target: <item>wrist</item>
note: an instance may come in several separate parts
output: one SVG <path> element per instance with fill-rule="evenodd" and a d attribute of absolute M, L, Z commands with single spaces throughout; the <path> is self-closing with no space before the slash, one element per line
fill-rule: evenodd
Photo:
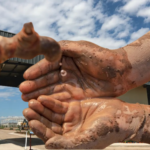
<path fill-rule="evenodd" d="M 0 35 L 0 63 L 2 63 L 8 59 L 10 54 L 9 45 L 9 39 L 10 39 L 12 38 L 1 37 Z"/>
<path fill-rule="evenodd" d="M 137 142 L 141 142 L 142 134 L 143 130 L 143 126 L 145 123 L 145 111 L 144 107 L 140 104 L 138 104 L 138 103 L 134 105 L 134 107 L 132 106 L 130 106 L 134 108 L 133 112 L 134 112 L 132 115 L 132 122 L 129 127 L 129 130 L 130 128 L 132 134 L 131 135 L 127 140 L 132 140 Z"/>
<path fill-rule="evenodd" d="M 135 41 L 124 47 L 125 52 L 126 51 L 128 59 L 132 67 L 127 77 L 128 79 L 129 80 L 134 81 L 136 84 L 135 88 L 136 87 L 140 86 L 149 81 L 150 73 L 149 69 L 150 71 L 150 50 L 149 52 L 150 46 L 150 31 L 143 36 Z M 135 87 L 130 87 L 133 88 Z M 130 86 L 129 84 L 128 86 Z M 144 73 L 145 72 L 147 73 Z"/>
<path fill-rule="evenodd" d="M 122 112 L 119 117 L 117 113 L 116 119 L 117 117 L 117 121 L 119 124 L 120 128 L 122 131 L 122 140 L 120 141 L 127 141 L 131 140 L 139 142 L 141 141 L 142 134 L 141 130 L 142 131 L 143 124 L 145 123 L 145 111 L 141 105 L 139 104 L 133 104 L 123 103 Z"/>
<path fill-rule="evenodd" d="M 143 108 L 145 112 L 145 118 L 143 124 L 141 126 L 140 130 L 138 132 L 137 136 L 138 138 L 138 134 L 140 139 L 138 140 L 141 142 L 147 143 L 150 143 L 150 106 L 146 105 L 141 105 Z"/>

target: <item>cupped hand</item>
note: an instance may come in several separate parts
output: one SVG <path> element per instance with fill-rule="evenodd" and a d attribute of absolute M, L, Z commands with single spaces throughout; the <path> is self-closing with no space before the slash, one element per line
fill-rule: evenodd
<path fill-rule="evenodd" d="M 23 100 L 27 101 L 33 98 L 35 99 L 41 95 L 49 95 L 55 93 L 67 92 L 68 97 L 68 101 L 70 98 L 78 100 L 89 98 L 100 97 L 115 97 L 123 94 L 128 91 L 131 87 L 135 86 L 135 82 L 128 80 L 127 76 L 130 71 L 131 67 L 129 63 L 125 52 L 123 49 L 113 50 L 109 50 L 101 47 L 92 43 L 85 41 L 61 41 L 59 42 L 62 52 L 62 56 L 61 60 L 57 62 L 51 63 L 44 59 L 36 64 L 30 68 L 25 72 L 24 77 L 27 81 L 26 81 L 20 85 L 20 91 L 23 93 L 22 98 Z"/>
<path fill-rule="evenodd" d="M 77 148 L 81 149 L 100 148 L 104 148 L 109 145 L 115 142 L 123 141 L 130 137 L 134 138 L 144 119 L 143 117 L 143 113 L 139 105 L 128 104 L 121 101 L 117 99 L 109 98 L 111 99 L 91 99 L 80 101 L 73 101 L 75 100 L 67 101 L 60 101 L 56 100 L 57 94 L 50 96 L 41 96 L 36 100 L 31 100 L 29 103 L 29 107 L 22 112 L 29 122 L 29 125 L 34 133 L 45 142 L 46 148 L 73 148 L 77 149 Z"/>

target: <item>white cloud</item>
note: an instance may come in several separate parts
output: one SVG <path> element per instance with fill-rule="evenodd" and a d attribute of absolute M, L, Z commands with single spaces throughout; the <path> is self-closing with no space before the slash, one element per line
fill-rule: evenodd
<path fill-rule="evenodd" d="M 3 100 L 12 100 L 12 98 L 15 98 L 13 97 L 19 96 L 21 100 L 21 94 L 18 88 L 7 87 L 5 86 L 0 86 L 0 98 L 1 102 Z"/>
<path fill-rule="evenodd" d="M 123 38 L 129 36 L 129 30 L 127 29 L 124 30 L 118 33 L 117 38 Z"/>
<path fill-rule="evenodd" d="M 106 19 L 110 17 L 104 12 L 101 0 L 94 8 L 93 6 L 95 1 L 91 0 L 84 1 L 78 0 L 70 2 L 69 0 L 62 1 L 60 0 L 57 1 L 53 0 L 49 1 L 47 0 L 43 2 L 38 0 L 28 1 L 30 0 L 22 1 L 16 1 L 18 0 L 11 1 L 7 1 L 1 0 L 2 4 L 1 7 L 4 9 L 0 9 L 0 14 L 4 14 L 2 21 L 1 19 L 2 24 L 0 24 L 0 29 L 7 29 L 8 31 L 17 33 L 21 30 L 22 26 L 25 22 L 31 21 L 34 23 L 35 29 L 40 35 L 46 36 L 50 36 L 58 41 L 67 39 L 68 40 L 89 40 L 99 45 L 102 43 L 107 43 L 107 38 L 111 41 L 116 41 L 113 45 L 109 44 L 101 45 L 108 48 L 117 48 L 119 44 L 116 43 L 126 43 L 124 42 L 117 41 L 112 37 L 105 37 L 110 35 L 106 33 L 105 36 L 101 35 L 98 35 L 97 30 L 101 30 L 101 27 L 96 25 L 96 22 L 102 23 L 106 22 Z M 109 28 L 104 25 L 103 29 Z M 10 10 L 6 13 L 3 13 L 7 10 Z M 116 27 L 116 23 L 113 27 Z M 123 20 L 118 20 L 119 22 Z M 113 20 L 111 24 L 109 25 L 113 24 Z M 116 19 L 117 21 L 117 16 Z"/>
<path fill-rule="evenodd" d="M 70 2 L 70 0 L 45 0 L 44 2 L 39 0 L 28 0 L 22 1 L 16 0 L 10 1 L 12 0 L 0 0 L 0 9 L 1 19 L 0 30 L 6 30 L 10 32 L 18 33 L 22 28 L 23 24 L 27 22 L 33 22 L 35 29 L 40 35 L 47 36 L 51 37 L 58 41 L 61 40 L 88 40 L 104 47 L 114 49 L 125 45 L 128 43 L 123 39 L 131 36 L 128 34 L 133 32 L 131 32 L 133 27 L 132 28 L 131 18 L 125 13 L 132 13 L 143 8 L 147 4 L 149 0 L 123 0 L 122 1 L 124 5 L 118 9 L 123 12 L 117 12 L 114 14 L 108 14 L 103 5 L 106 2 L 100 1 L 95 5 L 95 1 L 91 0 L 74 0 Z M 146 17 L 148 18 L 148 11 L 146 14 L 142 14 L 139 10 L 139 16 Z M 121 0 L 107 0 L 107 2 L 111 1 L 115 3 Z"/>
<path fill-rule="evenodd" d="M 0 86 L 0 90 L 5 89 L 7 88 L 4 86 Z"/>
<path fill-rule="evenodd" d="M 149 28 L 142 28 L 137 31 L 132 33 L 131 36 L 129 43 L 133 42 L 134 41 L 142 36 L 149 31 Z"/>
<path fill-rule="evenodd" d="M 107 2 L 111 2 L 110 1 L 115 3 L 123 0 L 107 0 Z"/>
<path fill-rule="evenodd" d="M 145 5 L 150 2 L 149 0 L 127 0 L 129 1 L 126 0 L 126 4 L 119 10 L 121 11 L 125 11 L 123 12 L 132 14 L 137 13 L 138 10 Z"/>
<path fill-rule="evenodd" d="M 118 9 L 118 13 L 119 12 L 122 14 L 126 14 L 136 17 L 143 17 L 145 21 L 145 23 L 150 22 L 150 7 L 148 7 L 150 3 L 150 0 L 125 0 L 121 1 L 125 3 L 125 5 L 124 5 Z"/>
<path fill-rule="evenodd" d="M 145 7 L 147 8 L 144 8 L 138 11 L 137 16 L 144 17 L 145 18 L 145 22 L 150 22 L 150 7 Z"/>
<path fill-rule="evenodd" d="M 98 32 L 98 36 L 99 35 L 101 40 L 100 45 L 108 48 L 113 49 L 121 47 L 126 45 L 127 44 L 125 40 L 122 39 L 129 36 L 130 36 L 129 33 L 132 29 L 132 27 L 130 23 L 131 21 L 129 17 L 127 16 L 125 16 L 121 14 L 112 14 L 114 15 L 105 18 L 104 21 L 104 22 L 101 28 Z"/>
<path fill-rule="evenodd" d="M 109 30 L 107 31 L 114 29 L 115 28 L 119 28 L 117 27 L 122 26 L 126 25 L 129 20 L 130 19 L 126 17 L 126 18 L 121 17 L 118 15 L 113 15 L 111 16 L 106 18 L 101 28 L 101 30 Z"/>

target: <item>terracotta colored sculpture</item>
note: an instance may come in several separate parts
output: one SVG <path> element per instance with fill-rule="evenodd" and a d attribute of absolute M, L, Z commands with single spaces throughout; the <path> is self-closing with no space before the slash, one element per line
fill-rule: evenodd
<path fill-rule="evenodd" d="M 38 43 L 35 43 L 35 48 L 29 47 L 21 41 L 17 42 L 20 43 L 15 47 L 16 51 L 12 56 L 24 58 L 21 51 L 30 50 L 31 53 L 25 58 L 31 58 L 39 54 L 45 54 L 46 58 L 30 68 L 25 72 L 24 77 L 29 81 L 26 81 L 20 85 L 20 89 L 23 94 L 21 98 L 25 101 L 29 101 L 29 108 L 23 111 L 26 118 L 27 118 L 32 129 L 46 144 L 46 148 L 103 148 L 114 142 L 121 141 L 128 139 L 132 139 L 136 141 L 141 141 L 149 143 L 150 139 L 149 117 L 150 111 L 149 106 L 137 104 L 128 104 L 114 98 L 123 94 L 131 89 L 141 85 L 150 80 L 150 72 L 146 71 L 150 69 L 150 57 L 149 53 L 150 43 L 150 31 L 148 33 L 136 41 L 124 47 L 112 51 L 86 41 L 60 41 L 59 44 L 52 39 L 50 39 L 48 46 L 42 43 L 40 39 Z M 3 50 L 9 50 L 12 48 L 8 47 L 2 46 Z M 31 26 L 30 27 L 33 32 L 28 37 L 35 33 Z M 41 38 L 36 34 L 37 39 Z M 28 42 L 32 45 L 29 38 Z M 47 37 L 45 41 L 49 41 Z M 53 51 L 53 46 L 55 47 Z M 53 62 L 48 62 L 52 60 Z"/>
<path fill-rule="evenodd" d="M 39 36 L 34 30 L 32 23 L 26 23 L 25 25 L 24 23 L 23 29 L 16 35 L 14 37 L 8 38 L 0 36 L 0 63 L 4 62 L 5 61 L 10 58 L 15 57 L 26 59 L 30 59 L 36 56 L 41 54 L 45 55 L 45 58 L 50 61 L 55 61 L 60 59 L 61 57 L 61 53 L 59 44 L 54 40 L 48 37 Z M 52 50 L 49 50 L 50 49 Z"/>
<path fill-rule="evenodd" d="M 145 142 L 150 143 L 150 126 L 149 128 L 150 118 L 149 116 L 150 112 L 150 106 L 137 104 L 130 104 L 126 103 L 114 98 L 98 98 L 90 99 L 79 101 L 71 101 L 63 102 L 59 101 L 54 98 L 56 96 L 42 96 L 37 100 L 32 100 L 28 103 L 30 108 L 25 109 L 23 113 L 25 117 L 29 120 L 29 124 L 35 134 L 42 139 L 45 143 L 46 148 L 68 148 L 83 149 L 100 148 L 104 148 L 112 143 L 117 142 L 128 140 L 132 140 L 140 142 Z"/>

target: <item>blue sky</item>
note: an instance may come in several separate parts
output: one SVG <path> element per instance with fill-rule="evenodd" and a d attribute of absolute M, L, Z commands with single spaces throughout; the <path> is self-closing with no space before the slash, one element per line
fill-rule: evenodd
<path fill-rule="evenodd" d="M 137 39 L 143 35 L 150 30 L 150 0 L 43 0 L 45 1 L 37 0 L 26 0 L 22 1 L 18 0 L 0 0 L 0 13 L 1 14 L 0 30 L 3 30 L 15 33 L 17 33 L 21 30 L 24 23 L 29 22 L 33 22 L 35 29 L 40 35 L 47 36 L 51 37 L 58 41 L 61 40 L 87 40 L 97 44 L 103 47 L 114 49 L 124 46 L 129 43 Z M 27 103 L 23 102 L 21 99 L 21 94 L 18 89 L 6 88 L 0 88 L 0 116 L 12 116 L 16 115 L 20 116 L 22 114 L 22 110 L 27 107 Z"/>
<path fill-rule="evenodd" d="M 22 101 L 21 97 L 21 93 L 18 88 L 14 88 L 10 87 L 0 86 L 0 104 L 1 102 L 0 109 L 0 119 L 1 117 L 16 116 L 22 116 L 22 113 L 23 109 L 28 107 L 28 103 L 27 103 L 23 101 Z"/>

